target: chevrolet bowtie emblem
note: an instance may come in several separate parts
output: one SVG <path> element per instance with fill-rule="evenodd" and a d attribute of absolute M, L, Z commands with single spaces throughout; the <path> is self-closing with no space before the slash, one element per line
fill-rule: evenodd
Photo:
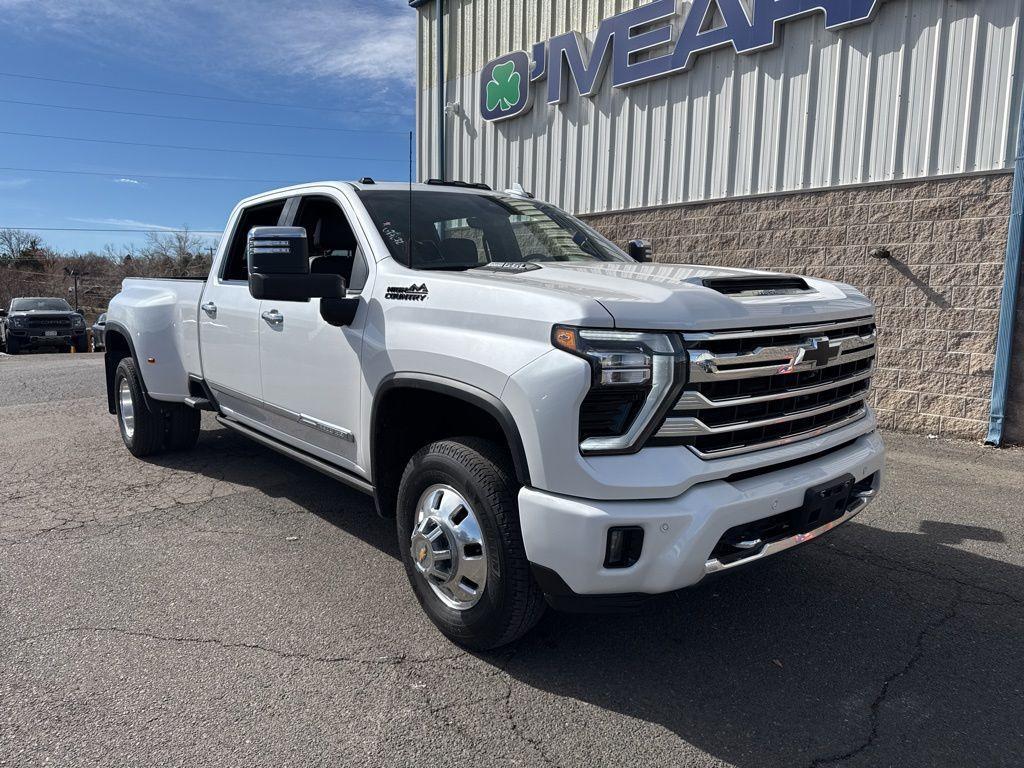
<path fill-rule="evenodd" d="M 780 369 L 779 373 L 787 373 L 792 372 L 809 363 L 813 363 L 816 368 L 825 367 L 840 354 L 840 347 L 838 343 L 833 344 L 828 337 L 816 337 L 810 339 L 798 349 L 790 364 Z"/>
<path fill-rule="evenodd" d="M 417 556 L 418 562 L 422 563 L 427 556 L 427 549 L 425 546 L 420 548 Z"/>
<path fill-rule="evenodd" d="M 809 340 L 801 348 L 793 362 L 794 369 L 804 362 L 812 362 L 818 368 L 823 368 L 839 356 L 839 344 L 834 345 L 829 341 L 827 336 L 821 336 Z"/>

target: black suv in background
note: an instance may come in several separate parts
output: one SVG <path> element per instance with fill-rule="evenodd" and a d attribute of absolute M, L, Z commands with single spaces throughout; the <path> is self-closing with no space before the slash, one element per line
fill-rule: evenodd
<path fill-rule="evenodd" d="M 8 310 L 0 309 L 0 341 L 8 354 L 16 354 L 21 351 L 36 348 L 58 348 L 63 351 L 73 348 L 78 352 L 86 352 L 88 348 L 87 330 L 84 317 L 73 309 L 64 299 L 54 298 L 26 297 L 13 299 Z"/>

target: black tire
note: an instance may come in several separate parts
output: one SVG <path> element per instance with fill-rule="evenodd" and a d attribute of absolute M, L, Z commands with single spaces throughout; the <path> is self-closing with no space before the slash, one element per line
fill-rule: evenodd
<path fill-rule="evenodd" d="M 464 647 L 480 650 L 492 649 L 512 642 L 528 632 L 542 616 L 546 605 L 541 591 L 532 576 L 522 540 L 517 503 L 518 484 L 507 451 L 489 441 L 471 436 L 435 442 L 418 451 L 408 463 L 400 483 L 397 503 L 396 524 L 399 547 L 406 572 L 417 598 L 429 617 L 445 636 Z M 488 559 L 487 582 L 477 603 L 463 610 L 450 607 L 437 596 L 425 578 L 416 570 L 410 548 L 417 503 L 424 492 L 434 484 L 448 485 L 460 493 L 473 509 L 479 522 Z"/>
<path fill-rule="evenodd" d="M 6 340 L 5 347 L 5 352 L 10 355 L 14 355 L 18 354 L 20 348 L 18 342 L 14 337 L 8 336 Z"/>
<path fill-rule="evenodd" d="M 75 339 L 73 346 L 76 353 L 85 353 L 89 351 L 89 345 L 87 337 L 83 337 Z"/>
<path fill-rule="evenodd" d="M 119 431 L 126 446 L 133 455 L 140 458 L 158 453 L 163 449 L 165 433 L 165 423 L 163 411 L 155 406 L 143 392 L 140 379 L 133 359 L 127 356 L 118 363 L 114 378 L 114 397 L 118 420 Z M 133 429 L 129 436 L 122 413 L 120 394 L 122 382 L 126 383 L 131 397 L 132 405 Z"/>
<path fill-rule="evenodd" d="M 189 450 L 195 446 L 199 436 L 201 427 L 201 412 L 185 405 L 164 404 L 163 408 L 166 414 L 167 423 L 165 446 L 168 450 L 175 451 Z"/>

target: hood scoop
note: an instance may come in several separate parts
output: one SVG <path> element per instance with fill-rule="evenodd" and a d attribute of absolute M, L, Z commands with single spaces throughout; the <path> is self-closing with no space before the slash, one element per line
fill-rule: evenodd
<path fill-rule="evenodd" d="M 475 269 L 481 271 L 503 273 L 523 273 L 538 270 L 542 268 L 539 264 L 527 261 L 528 262 L 491 262 Z"/>
<path fill-rule="evenodd" d="M 797 276 L 743 276 L 741 277 L 726 277 L 704 278 L 700 283 L 705 287 L 725 295 L 739 297 L 752 297 L 803 294 L 814 292 L 804 279 Z"/>

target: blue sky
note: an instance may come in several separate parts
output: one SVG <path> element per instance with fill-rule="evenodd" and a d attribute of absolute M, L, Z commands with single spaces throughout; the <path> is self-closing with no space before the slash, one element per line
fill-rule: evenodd
<path fill-rule="evenodd" d="M 408 132 L 414 124 L 416 16 L 405 0 L 175 0 L 0 0 L 0 72 L 135 88 L 326 108 L 330 111 L 185 98 L 0 75 L 0 131 L 128 142 L 324 156 L 320 158 L 196 151 L 48 139 L 0 133 L 0 167 L 32 170 L 0 170 L 0 227 L 132 229 L 161 228 L 221 229 L 234 203 L 242 197 L 282 184 L 326 178 L 408 178 Z M 63 250 L 98 250 L 108 243 L 142 242 L 142 233 L 40 232 L 46 243 Z M 44 107 L 38 104 L 230 121 L 283 124 L 362 131 L 348 132 L 177 120 Z M 149 178 L 143 176 L 260 178 L 268 181 L 194 181 Z M 92 172 L 99 175 L 43 173 L 39 169 Z"/>

